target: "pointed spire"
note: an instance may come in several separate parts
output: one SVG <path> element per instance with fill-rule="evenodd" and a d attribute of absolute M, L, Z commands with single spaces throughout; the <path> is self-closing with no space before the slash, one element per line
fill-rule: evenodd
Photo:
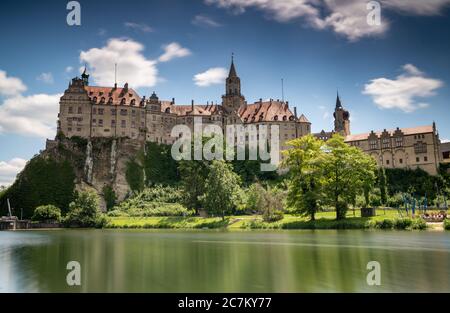
<path fill-rule="evenodd" d="M 341 108 L 342 108 L 342 106 L 338 91 L 337 92 L 336 105 L 336 109 Z"/>
<path fill-rule="evenodd" d="M 232 53 L 231 62 L 230 70 L 229 72 L 229 76 L 227 77 L 237 77 L 237 73 L 234 65 L 234 53 Z"/>

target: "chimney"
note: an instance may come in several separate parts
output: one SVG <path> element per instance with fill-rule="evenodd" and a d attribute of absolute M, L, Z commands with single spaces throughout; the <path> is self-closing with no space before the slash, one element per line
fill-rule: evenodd
<path fill-rule="evenodd" d="M 175 102 L 175 98 L 172 98 L 172 103 L 174 106 Z"/>
<path fill-rule="evenodd" d="M 194 100 L 191 100 L 191 108 L 193 112 L 194 110 Z"/>
<path fill-rule="evenodd" d="M 294 107 L 294 115 L 297 120 L 297 109 L 298 108 Z"/>

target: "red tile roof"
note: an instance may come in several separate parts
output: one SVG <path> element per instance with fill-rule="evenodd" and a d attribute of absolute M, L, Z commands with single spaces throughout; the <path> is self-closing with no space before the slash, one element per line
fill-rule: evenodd
<path fill-rule="evenodd" d="M 89 97 L 93 102 L 97 104 L 101 104 L 103 100 L 104 104 L 116 105 L 124 105 L 129 106 L 133 104 L 135 106 L 140 106 L 142 99 L 133 89 L 106 87 L 89 86 L 85 86 L 85 91 L 86 90 Z"/>
<path fill-rule="evenodd" d="M 275 101 L 271 101 L 261 102 L 257 102 L 253 104 L 249 104 L 245 107 L 241 107 L 238 112 L 238 113 L 245 123 L 251 123 L 273 121 L 284 121 L 295 120 L 295 116 L 290 110 L 286 102 Z"/>

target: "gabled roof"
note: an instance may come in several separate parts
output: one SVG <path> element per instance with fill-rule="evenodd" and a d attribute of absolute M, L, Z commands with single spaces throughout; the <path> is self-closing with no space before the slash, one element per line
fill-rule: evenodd
<path fill-rule="evenodd" d="M 295 120 L 295 116 L 290 110 L 287 103 L 279 101 L 271 101 L 261 102 L 257 102 L 253 104 L 249 104 L 240 108 L 238 112 L 239 116 L 243 119 L 244 123 L 275 121 L 291 121 Z"/>
<path fill-rule="evenodd" d="M 432 125 L 428 125 L 424 126 L 421 126 L 409 128 L 404 128 L 398 129 L 405 135 L 411 135 L 427 133 L 432 133 L 434 132 L 433 127 Z M 371 133 L 371 132 L 367 133 L 366 133 L 350 135 L 346 136 L 345 141 L 352 141 L 367 140 Z M 398 130 L 396 129 L 392 129 L 386 131 L 392 136 Z M 379 137 L 380 137 L 384 131 L 383 129 L 382 131 L 373 132 Z"/>
<path fill-rule="evenodd" d="M 104 98 L 104 104 L 117 105 L 125 105 L 130 106 L 134 99 L 134 105 L 139 106 L 142 100 L 140 96 L 131 88 L 121 88 L 107 87 L 87 86 L 83 86 L 89 96 L 90 100 L 99 105 L 102 101 L 102 98 Z"/>
<path fill-rule="evenodd" d="M 302 114 L 298 120 L 300 122 L 306 123 L 310 123 L 308 119 L 306 118 L 304 114 Z"/>

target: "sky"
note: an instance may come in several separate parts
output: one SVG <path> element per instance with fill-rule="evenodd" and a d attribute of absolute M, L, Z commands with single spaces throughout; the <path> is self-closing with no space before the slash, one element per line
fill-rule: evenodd
<path fill-rule="evenodd" d="M 18 1 L 2 0 L 0 14 L 0 176 L 0 186 L 10 184 L 29 159 L 45 147 L 45 141 L 55 137 L 59 98 L 72 78 L 86 65 L 90 76 L 90 84 L 113 86 L 115 77 L 113 65 L 117 62 L 117 79 L 120 86 L 126 82 L 142 96 L 149 96 L 154 90 L 161 99 L 176 99 L 176 104 L 205 103 L 209 101 L 220 103 L 232 53 L 246 99 L 250 104 L 261 99 L 282 99 L 281 79 L 283 79 L 285 99 L 312 122 L 312 132 L 333 129 L 333 112 L 338 90 L 345 108 L 351 112 L 351 133 L 426 125 L 436 121 L 441 140 L 450 140 L 450 61 L 450 0 L 381 0 L 377 1 L 353 0 L 194 0 L 139 1 L 93 0 L 80 1 L 80 25 L 68 25 L 67 16 L 75 9 L 64 0 Z"/>

